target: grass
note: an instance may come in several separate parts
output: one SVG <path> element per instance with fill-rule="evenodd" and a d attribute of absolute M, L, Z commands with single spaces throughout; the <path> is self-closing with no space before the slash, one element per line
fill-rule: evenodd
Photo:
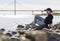
<path fill-rule="evenodd" d="M 54 15 L 60 16 L 60 13 L 54 13 Z"/>

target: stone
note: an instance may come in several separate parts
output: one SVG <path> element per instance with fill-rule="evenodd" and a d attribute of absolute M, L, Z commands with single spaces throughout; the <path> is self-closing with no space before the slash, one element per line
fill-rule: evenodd
<path fill-rule="evenodd" d="M 27 32 L 26 37 L 27 38 L 31 40 L 32 41 L 47 41 L 47 37 L 46 32 L 42 31 L 29 31 L 31 32 Z"/>

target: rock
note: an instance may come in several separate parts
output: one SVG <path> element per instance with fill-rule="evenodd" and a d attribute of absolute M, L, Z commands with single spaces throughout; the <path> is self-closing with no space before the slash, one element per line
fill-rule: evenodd
<path fill-rule="evenodd" d="M 46 32 L 42 31 L 31 31 L 26 33 L 26 38 L 30 39 L 32 41 L 47 41 L 47 37 Z"/>
<path fill-rule="evenodd" d="M 24 36 L 24 35 L 21 35 L 20 38 L 21 41 L 31 41 Z"/>
<path fill-rule="evenodd" d="M 55 29 L 60 29 L 60 23 L 56 24 L 52 27 Z"/>
<path fill-rule="evenodd" d="M 60 41 L 60 34 L 58 34 L 59 32 L 59 30 L 55 29 L 57 30 L 50 29 L 52 30 L 48 29 L 43 29 L 47 34 L 48 41 Z"/>
<path fill-rule="evenodd" d="M 0 37 L 2 41 L 11 41 L 10 37 L 8 37 L 4 35 Z"/>
<path fill-rule="evenodd" d="M 11 38 L 11 41 L 20 41 L 20 39 L 15 38 Z"/>
<path fill-rule="evenodd" d="M 22 25 L 18 25 L 17 28 L 24 28 L 24 26 Z"/>

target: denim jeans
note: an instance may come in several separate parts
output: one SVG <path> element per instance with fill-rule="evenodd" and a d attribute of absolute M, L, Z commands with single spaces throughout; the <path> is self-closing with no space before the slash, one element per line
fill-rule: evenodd
<path fill-rule="evenodd" d="M 45 25 L 44 18 L 43 18 L 38 15 L 36 15 L 34 19 L 34 22 L 41 26 Z"/>

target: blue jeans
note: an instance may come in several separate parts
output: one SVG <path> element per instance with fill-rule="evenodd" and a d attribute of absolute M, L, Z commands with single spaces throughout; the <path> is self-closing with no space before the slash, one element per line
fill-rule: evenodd
<path fill-rule="evenodd" d="M 41 26 L 45 25 L 44 18 L 43 18 L 38 15 L 36 15 L 34 21 L 34 23 L 36 23 Z"/>

